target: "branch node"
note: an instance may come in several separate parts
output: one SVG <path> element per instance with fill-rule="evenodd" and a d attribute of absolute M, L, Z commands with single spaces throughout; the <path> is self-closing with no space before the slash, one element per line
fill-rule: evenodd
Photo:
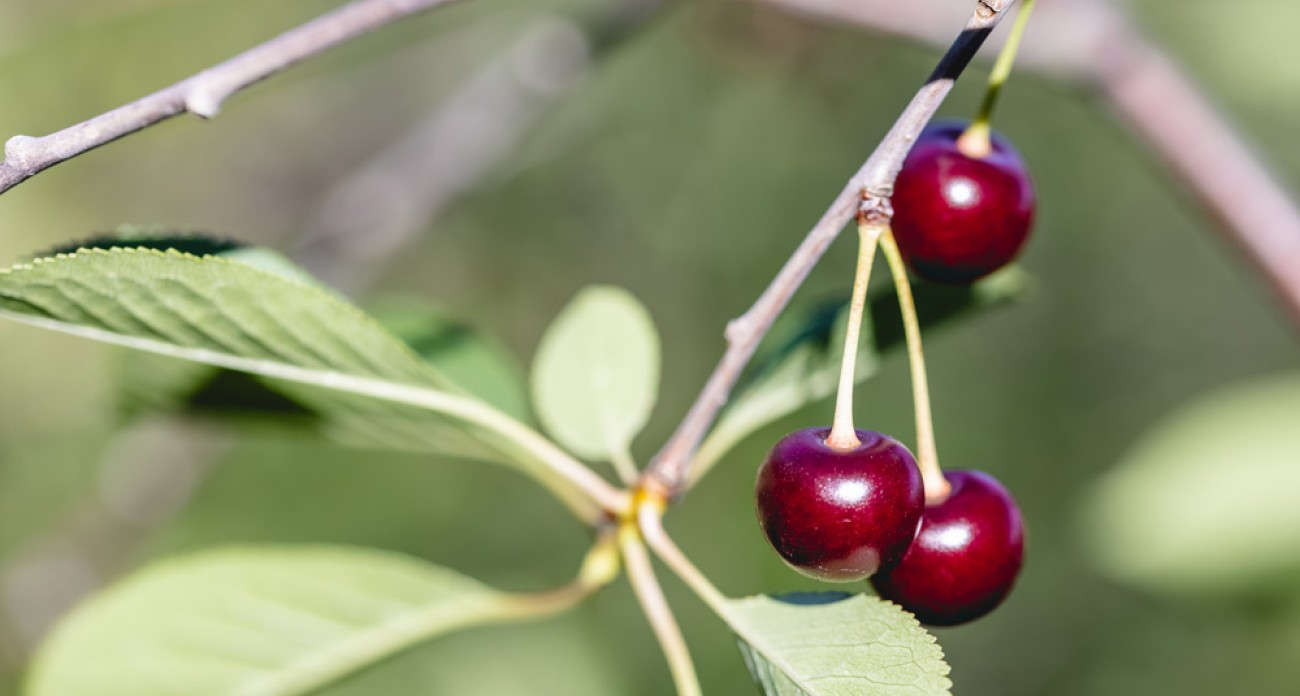
<path fill-rule="evenodd" d="M 724 331 L 724 337 L 730 343 L 735 343 L 748 332 L 750 323 L 748 319 L 748 315 L 744 315 L 729 321 Z"/>
<path fill-rule="evenodd" d="M 224 96 L 216 91 L 205 85 L 201 75 L 191 82 L 191 85 L 184 96 L 184 106 L 186 111 L 204 120 L 215 118 L 220 112 Z"/>
<path fill-rule="evenodd" d="M 864 188 L 862 192 L 862 199 L 857 216 L 857 221 L 861 224 L 870 224 L 883 227 L 888 226 L 892 220 L 894 211 L 889 193 L 880 194 Z"/>
<path fill-rule="evenodd" d="M 32 166 L 38 143 L 38 138 L 24 135 L 18 135 L 11 137 L 4 145 L 4 163 L 14 169 L 25 170 Z"/>
<path fill-rule="evenodd" d="M 988 0 L 980 0 L 976 10 L 976 14 L 980 19 L 985 20 L 991 19 L 998 12 Z"/>

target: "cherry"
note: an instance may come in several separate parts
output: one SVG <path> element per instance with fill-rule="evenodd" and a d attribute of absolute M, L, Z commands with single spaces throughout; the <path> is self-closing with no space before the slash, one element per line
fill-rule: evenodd
<path fill-rule="evenodd" d="M 854 430 L 861 443 L 850 449 L 837 449 L 825 443 L 831 428 L 809 428 L 789 434 L 776 443 L 758 472 L 756 487 L 758 520 L 773 547 L 792 568 L 813 578 L 834 582 L 861 580 L 898 561 L 914 538 L 924 502 L 922 481 L 915 459 L 905 446 L 890 437 L 874 432 Z"/>
<path fill-rule="evenodd" d="M 1022 564 L 1024 531 L 1021 514 L 1013 498 L 997 480 L 985 473 L 976 471 L 950 471 L 945 475 L 952 486 L 951 494 L 942 502 L 925 508 L 916 538 L 898 564 L 871 578 L 872 583 L 881 597 L 891 600 L 915 614 L 922 623 L 939 626 L 955 625 L 983 616 L 1001 603 L 1011 590 Z"/>
<path fill-rule="evenodd" d="M 964 152 L 959 140 L 966 128 L 965 123 L 948 121 L 931 124 L 919 136 L 898 175 L 892 197 L 894 212 L 892 225 L 898 246 L 913 272 L 923 279 L 948 283 L 967 283 L 1000 269 L 1018 255 L 1030 232 L 1035 211 L 1035 194 L 1026 166 L 1016 151 L 1004 138 L 990 132 L 987 153 L 977 157 Z"/>

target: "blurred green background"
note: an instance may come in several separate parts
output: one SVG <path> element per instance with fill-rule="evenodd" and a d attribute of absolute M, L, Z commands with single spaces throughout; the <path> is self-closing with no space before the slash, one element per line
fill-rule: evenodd
<path fill-rule="evenodd" d="M 940 446 L 947 467 L 987 469 L 1018 495 L 1029 525 L 1028 562 L 1016 592 L 999 612 L 970 626 L 939 631 L 959 694 L 1288 694 L 1300 676 L 1300 589 L 1248 600 L 1192 600 L 1130 590 L 1101 578 L 1086 554 L 1078 514 L 1088 490 L 1152 424 L 1187 400 L 1226 384 L 1300 367 L 1295 331 L 1267 290 L 1153 159 L 1083 91 L 1025 74 L 1007 89 L 997 123 L 1028 159 L 1040 191 L 1040 218 L 1024 262 L 1036 284 L 1027 302 L 937 331 L 927 342 Z M 664 336 L 664 392 L 636 454 L 646 459 L 668 435 L 721 352 L 724 322 L 745 309 L 889 125 L 936 60 L 937 49 L 802 21 L 750 2 L 701 0 L 674 5 L 600 52 L 586 74 L 463 196 L 417 228 L 423 233 L 379 272 L 368 295 L 396 292 L 427 297 L 500 336 L 525 365 L 548 321 L 581 286 L 598 282 L 625 285 L 649 306 Z M 206 427 L 177 431 L 155 421 L 119 428 L 121 351 L 8 323 L 0 330 L 0 679 L 14 685 L 35 637 L 76 595 L 152 558 L 232 542 L 337 542 L 400 549 L 514 590 L 547 587 L 569 578 L 588 535 L 529 481 L 501 468 L 329 447 L 255 432 L 232 438 Z M 180 118 L 46 172 L 0 198 L 0 258 L 9 259 L 127 222 L 204 230 L 292 251 L 336 185 L 445 105 L 462 84 L 543 15 L 590 17 L 598 0 L 476 0 L 382 30 L 235 97 L 211 124 Z M 11 0 L 0 3 L 0 135 L 48 133 L 170 83 L 334 6 L 332 2 L 267 3 L 250 0 Z M 664 694 L 672 691 L 667 670 L 625 584 L 619 583 L 573 614 L 534 625 L 471 631 L 414 651 L 329 692 L 333 694 Z M 1300 20 L 1300 5 L 1279 0 L 1143 2 L 1131 6 L 1139 23 L 1177 57 L 1292 185 L 1300 175 L 1300 50 L 1289 33 Z M 769 445 L 785 431 L 830 420 L 830 405 L 821 403 L 745 442 L 668 520 L 683 548 L 731 595 L 815 587 L 782 565 L 761 537 L 752 512 L 753 472 Z M 728 632 L 695 598 L 664 576 L 710 695 L 755 693 Z M 912 440 L 911 406 L 905 360 L 894 354 L 858 397 L 860 423 Z M 848 288 L 854 254 L 850 234 L 833 247 L 795 303 L 804 307 Z M 957 88 L 943 114 L 969 115 L 980 95 L 987 64 L 980 63 Z M 956 28 L 968 10 L 938 2 Z"/>

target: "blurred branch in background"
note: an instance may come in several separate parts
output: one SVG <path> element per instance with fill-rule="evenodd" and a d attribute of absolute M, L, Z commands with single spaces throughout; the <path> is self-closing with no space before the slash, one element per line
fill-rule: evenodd
<path fill-rule="evenodd" d="M 1266 278 L 1286 307 L 1293 322 L 1300 324 L 1300 211 L 1289 193 L 1191 80 L 1121 12 L 1104 0 L 1060 0 L 1043 5 L 1021 49 L 1021 64 L 1075 81 L 1095 90 L 1180 179 L 1230 239 Z M 929 3 L 899 3 L 886 0 L 762 0 L 767 3 L 821 19 L 858 24 L 866 28 L 942 45 L 947 39 L 943 31 L 947 18 Z"/>
<path fill-rule="evenodd" d="M 328 193 L 297 241 L 294 259 L 331 286 L 353 295 L 363 295 L 391 260 L 488 175 L 508 161 L 527 134 L 561 98 L 579 86 L 595 60 L 609 56 L 657 15 L 665 0 L 615 0 L 586 23 L 556 15 L 533 20 L 505 50 L 471 75 L 432 115 L 395 140 Z M 119 433 L 109 445 L 100 469 L 100 484 L 92 495 L 72 506 L 67 520 L 0 571 L 0 595 L 9 625 L 0 634 L 0 660 L 19 666 L 53 624 L 74 604 L 127 569 L 140 544 L 181 510 L 229 451 L 229 437 L 189 420 L 154 420 Z"/>
<path fill-rule="evenodd" d="M 529 130 L 563 97 L 579 86 L 593 63 L 602 59 L 658 13 L 665 0 L 616 0 L 587 23 L 557 15 L 534 19 L 498 57 L 485 64 L 458 89 L 437 112 L 398 139 L 333 188 L 297 241 L 292 254 L 299 263 L 325 283 L 350 295 L 367 288 L 400 250 L 416 238 L 456 202 L 512 156 Z"/>
<path fill-rule="evenodd" d="M 83 122 L 43 137 L 15 136 L 5 143 L 4 161 L 0 163 L 0 194 L 46 169 L 115 140 L 185 112 L 207 119 L 217 115 L 224 101 L 233 94 L 278 72 L 379 27 L 428 9 L 448 3 L 453 0 L 357 0 L 333 12 L 321 16 L 213 67 L 147 96 Z"/>
<path fill-rule="evenodd" d="M 368 286 L 399 250 L 418 236 L 451 205 L 514 153 L 522 137 L 548 106 L 575 85 L 588 67 L 589 43 L 575 23 L 564 18 L 550 17 L 533 21 L 505 51 L 471 76 L 435 114 L 393 143 L 331 190 L 297 241 L 292 255 L 302 266 L 330 286 L 353 295 Z"/>

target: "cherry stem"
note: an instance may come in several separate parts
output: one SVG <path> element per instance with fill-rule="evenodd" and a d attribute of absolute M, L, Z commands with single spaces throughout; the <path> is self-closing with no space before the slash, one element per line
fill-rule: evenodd
<path fill-rule="evenodd" d="M 864 311 L 866 294 L 874 259 L 879 241 L 886 228 L 878 223 L 863 222 L 859 224 L 859 252 L 846 330 L 834 418 L 831 431 L 826 440 L 828 446 L 841 450 L 852 450 L 861 444 L 856 434 L 853 421 L 853 394 L 856 381 L 856 362 L 859 352 L 860 328 Z"/>
<path fill-rule="evenodd" d="M 672 611 L 656 578 L 650 558 L 635 519 L 628 519 L 619 529 L 619 542 L 630 582 L 666 658 L 678 696 L 702 696 L 702 692 L 689 650 Z M 641 507 L 654 506 L 653 502 Z"/>
<path fill-rule="evenodd" d="M 943 475 L 938 459 L 920 327 L 906 267 L 891 231 L 886 229 L 880 239 L 880 246 L 889 265 L 899 302 L 903 322 L 912 380 L 916 427 L 918 465 L 922 474 L 927 504 L 936 504 L 946 499 L 952 487 Z"/>
<path fill-rule="evenodd" d="M 1034 5 L 1034 0 L 1023 0 L 1008 38 L 1001 51 L 990 74 L 989 83 L 976 117 L 957 141 L 957 147 L 962 153 L 974 158 L 984 157 L 992 152 L 990 121 L 1002 89 L 1010 75 L 1027 22 Z"/>

